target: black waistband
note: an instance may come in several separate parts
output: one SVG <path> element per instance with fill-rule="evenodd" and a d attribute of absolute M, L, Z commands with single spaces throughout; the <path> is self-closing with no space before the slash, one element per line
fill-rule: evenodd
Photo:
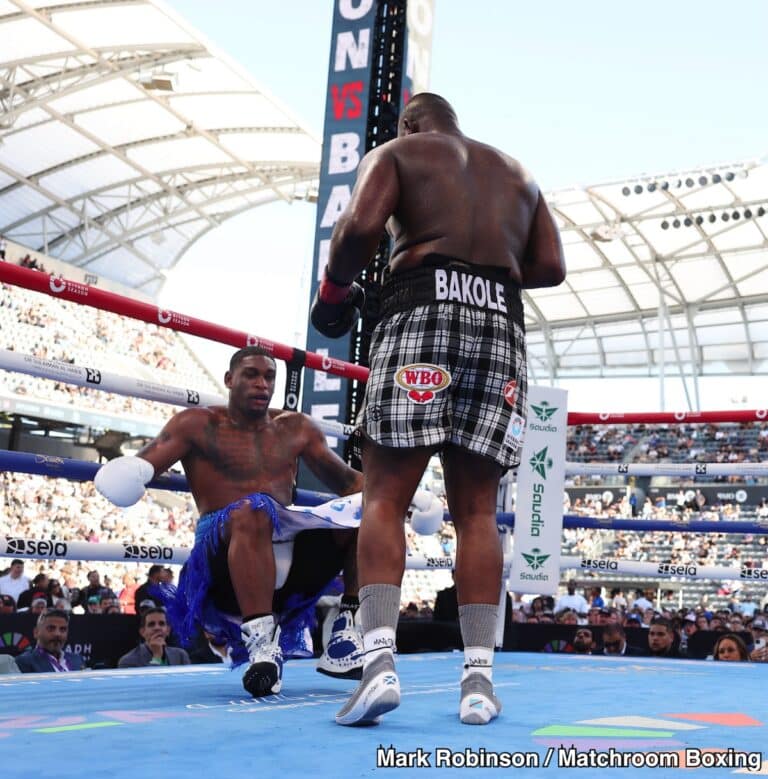
<path fill-rule="evenodd" d="M 438 302 L 454 303 L 486 311 L 497 311 L 516 322 L 524 329 L 524 320 L 520 286 L 508 276 L 508 272 L 504 269 L 493 266 L 476 265 L 448 258 L 437 259 L 437 255 L 430 255 L 426 263 L 417 267 L 394 273 L 385 273 L 381 294 L 381 314 L 387 316 L 412 309 L 418 306 Z"/>

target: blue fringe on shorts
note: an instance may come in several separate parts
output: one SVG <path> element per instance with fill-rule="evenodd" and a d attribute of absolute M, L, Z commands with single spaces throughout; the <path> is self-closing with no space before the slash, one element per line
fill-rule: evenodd
<path fill-rule="evenodd" d="M 166 610 L 169 623 L 184 646 L 188 646 L 196 636 L 200 627 L 212 634 L 216 645 L 227 643 L 231 649 L 232 660 L 235 666 L 248 661 L 248 654 L 242 642 L 239 621 L 239 615 L 233 615 L 238 621 L 233 621 L 216 608 L 209 594 L 212 584 L 210 562 L 218 551 L 224 527 L 233 511 L 248 506 L 252 509 L 266 512 L 270 519 L 275 533 L 279 536 L 281 532 L 278 510 L 279 505 L 269 494 L 253 493 L 219 510 L 202 515 L 197 523 L 194 545 L 180 575 L 178 586 L 161 585 L 157 588 Z"/>

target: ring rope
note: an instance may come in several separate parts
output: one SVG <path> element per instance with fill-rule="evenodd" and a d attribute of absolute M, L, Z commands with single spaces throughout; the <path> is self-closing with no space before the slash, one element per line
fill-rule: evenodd
<path fill-rule="evenodd" d="M 568 425 L 641 424 L 663 424 L 667 423 L 678 424 L 685 422 L 691 424 L 731 422 L 735 423 L 761 421 L 768 421 L 768 410 L 764 409 L 749 410 L 739 409 L 708 411 L 648 412 L 602 413 L 568 412 Z"/>
<path fill-rule="evenodd" d="M 728 533 L 768 535 L 768 522 L 690 520 L 686 521 L 618 518 L 594 518 L 566 514 L 563 518 L 563 527 L 567 529 L 586 528 L 609 530 L 630 530 L 644 532 L 658 531 L 712 533 Z M 92 481 L 100 466 L 91 462 L 46 455 L 0 450 L 0 472 L 5 471 L 19 472 L 80 481 Z M 188 492 L 189 488 L 185 477 L 180 474 L 166 474 L 153 479 L 147 486 L 154 489 Z M 298 489 L 295 498 L 297 504 L 307 506 L 319 505 L 336 497 L 330 494 Z M 514 513 L 497 513 L 497 524 L 514 528 Z"/>
<path fill-rule="evenodd" d="M 0 449 L 0 472 L 8 471 L 47 476 L 57 478 L 64 478 L 74 481 L 92 481 L 101 466 L 97 463 L 55 456 L 12 451 Z M 154 478 L 147 484 L 147 488 L 183 492 L 190 492 L 186 478 L 180 474 L 163 474 Z M 324 493 L 297 488 L 295 498 L 298 504 L 309 506 L 319 505 L 334 498 L 332 494 Z"/>
<path fill-rule="evenodd" d="M 227 398 L 191 389 L 171 386 L 111 373 L 92 367 L 86 367 L 49 359 L 45 359 L 0 348 L 0 369 L 22 373 L 45 379 L 65 382 L 81 387 L 185 407 L 227 405 Z M 617 474 L 646 476 L 651 475 L 710 475 L 715 476 L 746 475 L 768 476 L 768 463 L 754 464 L 668 464 L 582 463 L 573 462 L 565 464 L 569 475 L 608 475 Z M 354 426 L 331 420 L 315 418 L 315 423 L 326 433 L 346 441 L 352 433 Z M 568 415 L 569 424 L 574 424 L 571 418 L 606 417 L 601 415 L 573 412 Z M 727 412 L 731 415 L 738 413 L 755 415 L 749 419 L 755 420 L 760 411 L 745 412 Z M 725 412 L 704 412 L 698 415 L 719 416 Z M 620 422 L 637 415 L 617 415 L 607 415 L 621 418 Z"/>
<path fill-rule="evenodd" d="M 768 477 L 768 462 L 749 463 L 745 462 L 739 463 L 594 463 L 566 462 L 566 474 L 583 476 L 594 475 L 654 476 L 661 475 L 681 477 L 686 476 L 757 476 Z"/>
<path fill-rule="evenodd" d="M 213 323 L 139 301 L 95 287 L 8 263 L 0 263 L 0 281 L 75 303 L 88 306 L 239 348 L 247 346 L 260 346 L 277 358 L 289 363 L 298 354 L 295 348 Z M 662 412 L 602 413 L 568 412 L 568 425 L 592 424 L 701 423 L 768 421 L 768 409 L 751 410 L 728 410 L 704 412 Z M 308 351 L 305 363 L 307 367 L 347 378 L 365 382 L 369 374 L 368 368 Z"/>
<path fill-rule="evenodd" d="M 0 369 L 27 374 L 40 378 L 65 382 L 80 387 L 179 406 L 192 407 L 226 406 L 228 402 L 226 398 L 209 393 L 157 383 L 106 372 L 96 368 L 79 366 L 59 361 L 41 358 L 0 348 Z M 325 433 L 346 440 L 352 433 L 354 427 L 333 420 L 313 418 L 318 427 Z"/>
<path fill-rule="evenodd" d="M 88 285 L 3 262 L 0 266 L 0 281 L 44 294 L 160 326 L 179 332 L 190 334 L 235 347 L 259 346 L 276 358 L 289 362 L 297 356 L 297 350 L 292 347 L 180 313 L 175 312 Z M 307 367 L 351 379 L 366 381 L 369 373 L 368 368 L 307 351 L 304 361 Z"/>
<path fill-rule="evenodd" d="M 0 349 L 0 369 L 22 373 L 46 379 L 65 382 L 81 387 L 175 405 L 189 407 L 227 405 L 227 401 L 224 397 L 185 388 L 176 387 L 110 373 L 100 370 Z M 657 475 L 678 476 L 757 476 L 768 477 L 768 462 L 752 463 L 596 463 L 566 462 L 566 474 L 583 476 L 600 475 L 651 476 Z M 324 433 L 346 440 L 352 433 L 354 426 L 327 419 L 315 419 L 316 423 Z M 586 416 L 580 413 L 573 416 Z"/>
<path fill-rule="evenodd" d="M 186 548 L 166 546 L 158 544 L 104 543 L 8 537 L 0 540 L 0 556 L 32 559 L 67 560 L 85 560 L 95 562 L 120 562 L 184 564 L 192 551 Z M 586 571 L 657 578 L 675 578 L 717 580 L 737 580 L 768 581 L 768 569 L 743 567 L 739 568 L 714 565 L 678 564 L 620 560 L 605 558 L 587 558 L 563 556 L 560 562 L 560 570 L 579 569 Z M 409 555 L 406 559 L 406 570 L 450 570 L 456 565 L 453 557 L 427 557 L 419 555 Z M 504 563 L 507 568 L 511 565 L 511 557 L 506 557 Z"/>
<path fill-rule="evenodd" d="M 645 475 L 694 476 L 703 474 L 717 476 L 747 475 L 768 476 L 768 463 L 714 464 L 679 464 L 669 463 L 650 464 L 582 463 L 566 462 L 566 475 Z M 68 458 L 4 450 L 0 450 L 0 470 L 6 470 L 69 478 L 80 481 L 91 480 L 100 466 L 95 463 Z M 186 480 L 182 475 L 164 475 L 156 478 L 149 486 L 159 489 L 167 489 L 179 491 L 188 491 Z M 311 495 L 320 495 L 321 493 L 298 490 L 299 494 L 305 492 Z M 706 470 L 700 469 L 706 465 Z"/>

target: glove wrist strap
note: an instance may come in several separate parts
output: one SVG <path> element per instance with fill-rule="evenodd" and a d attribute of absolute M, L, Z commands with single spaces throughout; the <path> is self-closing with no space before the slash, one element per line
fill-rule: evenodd
<path fill-rule="evenodd" d="M 326 266 L 323 278 L 320 283 L 319 294 L 319 299 L 323 302 L 333 304 L 338 304 L 345 301 L 352 286 L 350 282 L 341 282 L 333 278 L 329 273 Z"/>

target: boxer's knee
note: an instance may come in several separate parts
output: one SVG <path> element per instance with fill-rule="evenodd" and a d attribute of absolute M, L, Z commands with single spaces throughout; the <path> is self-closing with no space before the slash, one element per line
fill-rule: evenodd
<path fill-rule="evenodd" d="M 227 527 L 229 541 L 244 538 L 260 540 L 271 545 L 273 527 L 268 513 L 247 508 L 231 512 Z"/>

